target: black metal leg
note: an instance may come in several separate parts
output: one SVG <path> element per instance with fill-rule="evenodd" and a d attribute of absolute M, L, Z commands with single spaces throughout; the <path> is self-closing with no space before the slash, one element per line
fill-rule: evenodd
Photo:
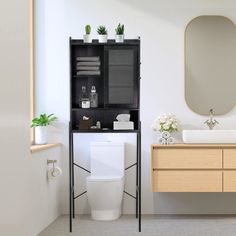
<path fill-rule="evenodd" d="M 139 205 L 138 203 L 139 207 L 138 206 L 139 211 L 139 215 L 138 213 L 139 219 L 138 218 L 139 224 L 139 232 L 141 232 L 141 132 L 138 133 L 139 139 L 139 143 L 138 148 L 139 146 L 138 159 L 138 164 L 139 168 L 138 175 L 139 179 L 138 177 L 139 180 L 138 181 L 139 188 L 138 189 L 138 196 L 139 194 L 138 199 L 139 199 L 138 201 Z"/>
<path fill-rule="evenodd" d="M 71 152 L 72 162 L 72 185 L 73 189 L 72 196 L 72 206 L 73 218 L 75 218 L 75 199 L 74 184 L 74 143 L 73 138 L 73 134 L 72 132 L 71 142 L 72 148 Z"/>
<path fill-rule="evenodd" d="M 72 168 L 72 160 L 71 156 L 72 152 L 71 139 L 71 132 L 69 131 L 70 132 L 69 135 L 69 205 L 70 213 L 69 222 L 70 228 L 70 232 L 72 232 L 72 172 L 71 174 Z"/>
<path fill-rule="evenodd" d="M 138 163 L 138 159 L 139 153 L 138 155 L 139 149 L 138 147 L 139 143 L 138 138 L 139 140 L 138 133 L 137 135 L 137 139 L 136 148 L 137 146 L 136 155 L 136 218 L 138 218 L 138 165 L 139 167 Z"/>

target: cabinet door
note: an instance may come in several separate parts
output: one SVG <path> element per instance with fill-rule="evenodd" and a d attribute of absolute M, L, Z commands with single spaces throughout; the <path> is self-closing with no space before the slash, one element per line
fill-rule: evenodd
<path fill-rule="evenodd" d="M 138 70 L 139 67 L 137 50 L 139 49 L 135 46 L 106 46 L 105 49 L 105 105 L 109 107 L 119 107 L 136 108 L 138 105 L 138 95 L 137 90 L 139 85 Z"/>
<path fill-rule="evenodd" d="M 162 170 L 158 171 L 152 171 L 152 191 L 155 192 L 222 192 L 222 171 L 216 171 L 212 170 L 206 171 L 191 171 L 187 170 L 183 171 L 178 170 L 174 171 L 174 170 L 169 171 Z"/>
<path fill-rule="evenodd" d="M 223 192 L 236 192 L 236 171 L 224 171 L 223 174 Z"/>
<path fill-rule="evenodd" d="M 154 169 L 222 169 L 222 149 L 192 148 L 156 148 L 158 149 L 153 149 L 152 154 L 152 164 Z"/>
<path fill-rule="evenodd" d="M 226 169 L 236 169 L 236 150 L 235 148 L 233 149 L 223 149 L 223 168 Z"/>

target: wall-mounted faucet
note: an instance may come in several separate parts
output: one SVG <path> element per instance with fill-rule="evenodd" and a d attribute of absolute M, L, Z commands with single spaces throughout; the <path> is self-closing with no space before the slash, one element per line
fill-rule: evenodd
<path fill-rule="evenodd" d="M 215 125 L 219 124 L 219 122 L 213 118 L 213 109 L 210 109 L 209 113 L 210 111 L 210 118 L 203 123 L 206 124 L 211 131 L 215 126 Z"/>

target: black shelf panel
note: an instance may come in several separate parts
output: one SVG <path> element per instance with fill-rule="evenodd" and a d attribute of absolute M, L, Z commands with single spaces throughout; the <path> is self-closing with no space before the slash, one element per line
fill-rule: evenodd
<path fill-rule="evenodd" d="M 103 76 L 101 75 L 73 75 L 73 78 L 79 79 L 82 78 L 91 78 L 89 77 L 94 78 L 100 78 Z"/>
<path fill-rule="evenodd" d="M 87 131 L 74 129 L 73 128 L 72 133 L 137 133 L 141 131 L 139 130 L 110 130 L 112 129 L 106 130 L 85 130 Z"/>
<path fill-rule="evenodd" d="M 91 111 L 89 110 L 94 111 L 98 110 L 100 111 L 105 110 L 103 111 L 112 110 L 116 110 L 120 111 L 118 110 L 122 111 L 126 110 L 131 111 L 139 111 L 139 108 L 132 108 L 116 107 L 105 107 L 89 108 L 84 108 L 72 107 L 72 111 L 82 111 L 80 112 Z"/>
<path fill-rule="evenodd" d="M 93 39 L 92 42 L 93 43 L 84 43 L 82 39 L 75 39 L 77 40 L 72 39 L 71 41 L 71 45 L 81 45 L 92 46 L 97 45 L 95 46 L 100 45 L 100 46 L 109 45 L 136 45 L 140 44 L 140 40 L 138 39 L 129 40 L 131 39 L 125 40 L 124 41 L 123 43 L 117 43 L 116 44 L 115 39 L 108 39 L 107 43 L 99 43 L 97 39 Z"/>

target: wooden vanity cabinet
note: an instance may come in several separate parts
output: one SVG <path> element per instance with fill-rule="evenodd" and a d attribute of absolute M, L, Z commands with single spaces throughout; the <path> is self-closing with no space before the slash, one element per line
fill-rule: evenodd
<path fill-rule="evenodd" d="M 186 144 L 164 145 L 160 145 L 156 144 L 151 146 L 151 179 L 152 181 L 151 186 L 152 192 L 236 192 L 236 145 L 192 145 Z"/>

